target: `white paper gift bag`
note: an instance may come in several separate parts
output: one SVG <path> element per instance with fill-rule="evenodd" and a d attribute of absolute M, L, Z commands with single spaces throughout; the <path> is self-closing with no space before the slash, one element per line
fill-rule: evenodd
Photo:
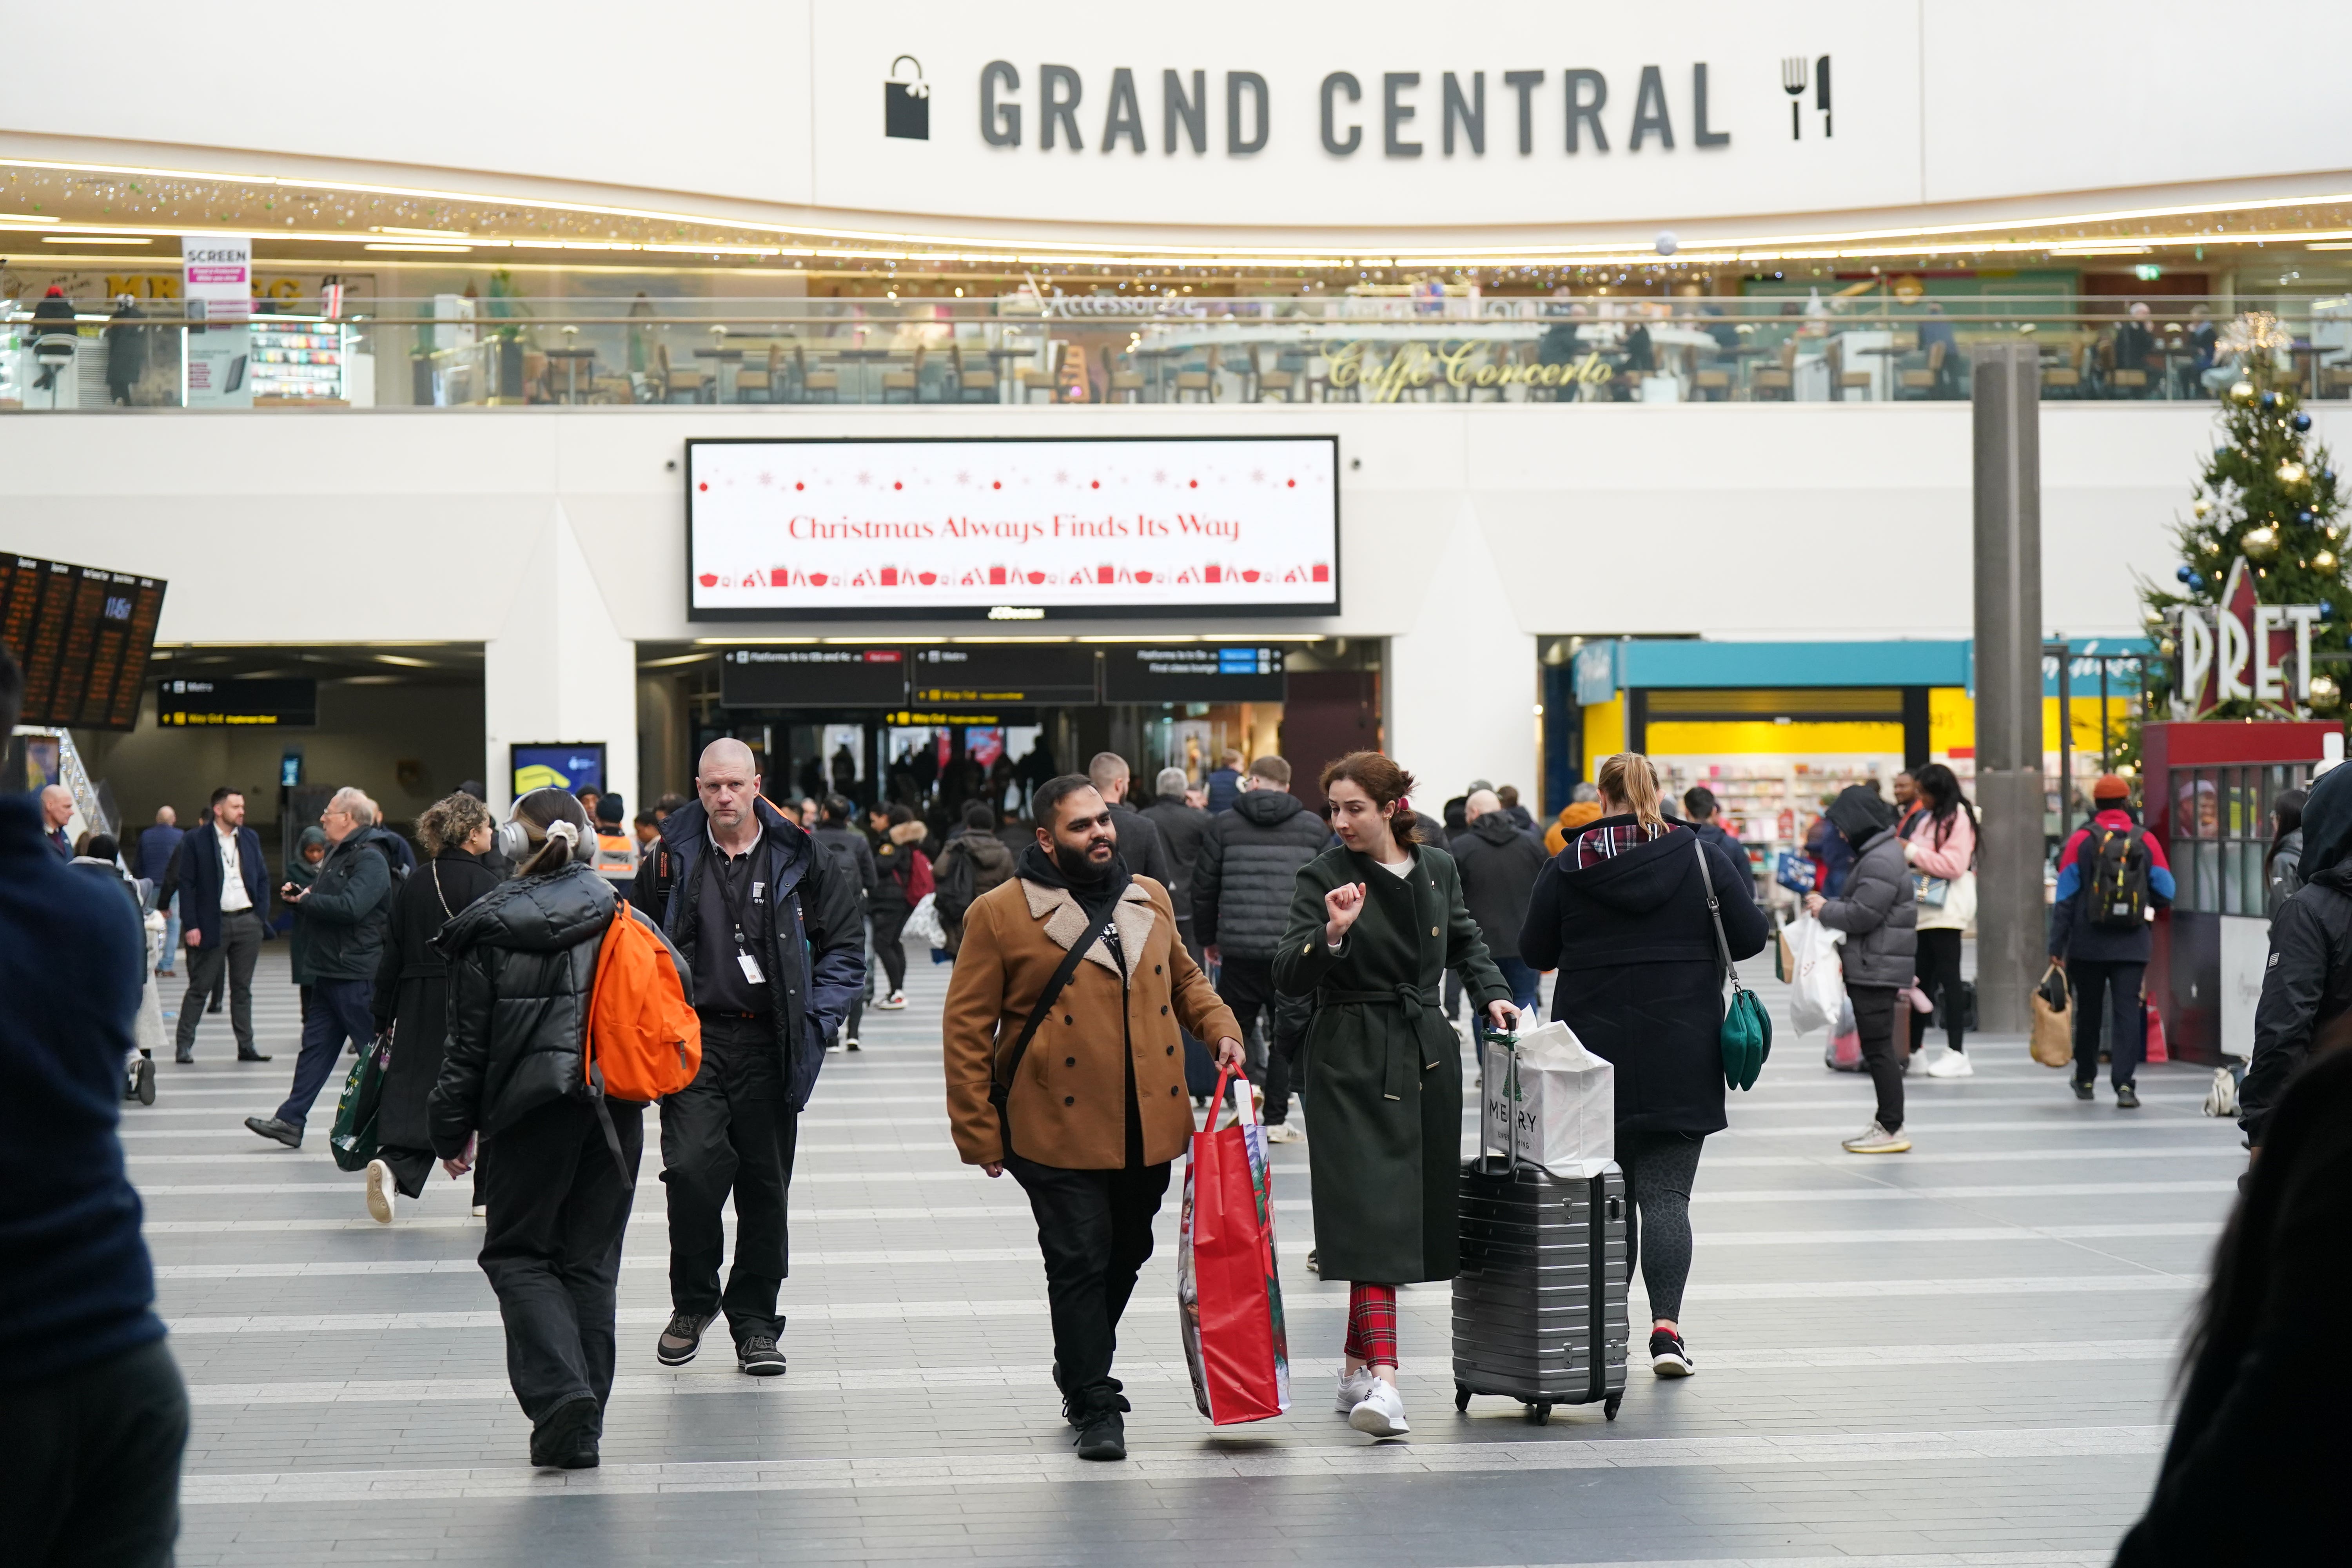
<path fill-rule="evenodd" d="M 1490 1042 L 1484 1074 L 1482 1148 L 1514 1152 L 1519 1161 L 1539 1165 L 1556 1176 L 1590 1178 L 1614 1160 L 1614 1079 L 1612 1063 L 1588 1050 L 1566 1025 L 1554 1020 L 1518 1038 L 1516 1044 Z"/>

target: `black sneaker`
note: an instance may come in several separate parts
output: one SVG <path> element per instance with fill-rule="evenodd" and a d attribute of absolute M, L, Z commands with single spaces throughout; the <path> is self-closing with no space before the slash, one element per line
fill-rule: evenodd
<path fill-rule="evenodd" d="M 1075 1429 L 1079 1426 L 1079 1419 L 1064 1381 L 1063 1370 L 1056 1360 L 1051 1367 L 1054 1384 L 1061 1394 L 1062 1412 L 1066 1424 Z"/>
<path fill-rule="evenodd" d="M 785 1357 L 779 1348 L 775 1335 L 755 1331 L 746 1336 L 737 1346 L 739 1365 L 743 1373 L 755 1376 L 776 1376 L 785 1373 L 787 1364 Z"/>
<path fill-rule="evenodd" d="M 2141 1105 L 2134 1085 L 2126 1084 L 2116 1087 L 2116 1104 L 2118 1109 L 2137 1109 Z"/>
<path fill-rule="evenodd" d="M 1661 1378 L 1682 1378 L 1695 1373 L 1695 1363 L 1678 1331 L 1654 1327 L 1648 1343 L 1654 1374 Z"/>
<path fill-rule="evenodd" d="M 2072 1085 L 2073 1092 L 2077 1100 L 2083 1101 L 2092 1101 L 2095 1098 L 2095 1085 L 2075 1080 Z"/>
<path fill-rule="evenodd" d="M 248 1063 L 268 1063 L 273 1059 L 271 1055 L 255 1051 L 247 1051 L 241 1050 L 236 1059 L 240 1062 Z M 194 1060 L 192 1055 L 185 1058 L 190 1061 Z"/>
<path fill-rule="evenodd" d="M 1076 1452 L 1083 1460 L 1123 1460 L 1127 1456 L 1124 1439 L 1123 1417 L 1118 1407 L 1107 1406 L 1096 1409 L 1083 1417 L 1075 1439 Z"/>
<path fill-rule="evenodd" d="M 599 1443 L 602 1413 L 594 1396 L 583 1394 L 564 1402 L 532 1430 L 530 1447 L 530 1462 L 534 1467 L 571 1469 L 597 1468 L 600 1462 Z"/>
<path fill-rule="evenodd" d="M 689 1363 L 698 1352 L 700 1339 L 707 1327 L 718 1317 L 716 1312 L 699 1314 L 675 1310 L 673 1317 L 657 1340 L 656 1350 L 657 1360 L 664 1365 L 677 1366 Z"/>
<path fill-rule="evenodd" d="M 260 1136 L 278 1142 L 290 1149 L 299 1149 L 302 1141 L 303 1128 L 274 1117 L 270 1118 L 247 1117 L 243 1121 L 247 1128 Z"/>

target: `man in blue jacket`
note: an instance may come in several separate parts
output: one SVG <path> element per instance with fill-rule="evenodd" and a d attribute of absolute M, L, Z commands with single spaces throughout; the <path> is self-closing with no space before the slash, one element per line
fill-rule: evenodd
<path fill-rule="evenodd" d="M 12 1563 L 77 1562 L 149 1568 L 172 1561 L 189 1405 L 153 1305 L 152 1272 L 118 1134 L 124 1063 L 131 1049 L 143 973 L 143 931 L 121 891 L 68 868 L 49 849 L 35 796 L 0 795 L 0 1556 Z M 22 678 L 7 648 L 0 646 L 0 736 L 15 723 Z"/>
<path fill-rule="evenodd" d="M 181 846 L 178 891 L 184 943 L 189 954 L 189 985 L 177 1015 L 175 1060 L 193 1063 L 195 1032 L 226 964 L 231 998 L 231 1021 L 240 1061 L 265 1062 L 271 1058 L 256 1048 L 252 1024 L 251 981 L 263 936 L 263 913 L 268 902 L 265 862 L 258 836 L 245 825 L 245 799 L 239 792 L 225 786 L 212 792 L 210 824 L 189 835 Z"/>
<path fill-rule="evenodd" d="M 856 879 L 762 797 L 755 758 L 742 742 L 725 737 L 706 747 L 697 766 L 697 799 L 666 819 L 656 850 L 642 858 L 632 903 L 661 913 L 662 924 L 694 977 L 692 1000 L 702 1026 L 702 1059 L 694 1082 L 662 1101 L 661 1144 L 669 1226 L 672 1318 L 656 1341 L 657 1360 L 673 1367 L 693 1360 L 704 1331 L 723 1310 L 743 1373 L 767 1377 L 785 1371 L 777 1300 L 788 1267 L 787 1202 L 797 1142 L 797 1118 L 811 1096 L 831 1037 L 865 985 L 865 920 Z M 738 1222 L 734 1261 L 722 1295 L 719 1272 L 726 1252 L 721 1215 L 731 1193 Z"/>
<path fill-rule="evenodd" d="M 186 837 L 177 826 L 174 808 L 167 805 L 159 807 L 153 825 L 142 831 L 138 837 L 134 873 L 156 885 L 168 918 L 163 948 L 156 972 L 159 976 L 175 975 L 181 929 L 175 892 L 164 895 L 161 890 L 173 864 L 173 858 Z"/>
<path fill-rule="evenodd" d="M 2170 905 L 2176 888 L 2162 846 L 2141 827 L 2129 804 L 2129 784 L 2116 774 L 2105 774 L 2093 784 L 2094 822 L 2072 834 L 2062 850 L 2050 921 L 2049 954 L 2064 970 L 2074 997 L 2073 1092 L 2082 1101 L 2094 1099 L 2103 1010 L 2108 1012 L 2111 1076 L 2119 1110 L 2138 1108 L 2134 1077 L 2145 1051 L 2146 1012 L 2141 985 L 2151 953 L 2154 910 Z M 2101 886 L 2102 853 L 2118 869 L 2116 888 Z"/>

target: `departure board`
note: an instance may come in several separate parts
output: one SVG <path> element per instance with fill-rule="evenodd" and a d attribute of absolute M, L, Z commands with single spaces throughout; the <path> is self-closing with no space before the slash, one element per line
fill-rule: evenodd
<path fill-rule="evenodd" d="M 166 584 L 160 579 L 0 552 L 0 641 L 11 648 L 25 671 L 25 693 L 21 723 L 126 731 L 134 728 Z"/>

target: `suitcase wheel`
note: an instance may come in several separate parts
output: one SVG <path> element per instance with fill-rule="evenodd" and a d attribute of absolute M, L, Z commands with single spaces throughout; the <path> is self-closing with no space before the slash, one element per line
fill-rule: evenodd
<path fill-rule="evenodd" d="M 1623 1396 L 1621 1391 L 1608 1396 L 1603 1405 L 1604 1414 L 1607 1420 L 1613 1421 L 1617 1418 Z"/>
<path fill-rule="evenodd" d="M 1466 1385 L 1457 1383 L 1454 1393 L 1454 1405 L 1457 1412 L 1465 1412 L 1473 1393 Z"/>
<path fill-rule="evenodd" d="M 1528 1406 L 1528 1418 L 1533 1424 L 1539 1426 L 1548 1425 L 1554 1406 L 1549 1402 L 1538 1402 Z"/>

